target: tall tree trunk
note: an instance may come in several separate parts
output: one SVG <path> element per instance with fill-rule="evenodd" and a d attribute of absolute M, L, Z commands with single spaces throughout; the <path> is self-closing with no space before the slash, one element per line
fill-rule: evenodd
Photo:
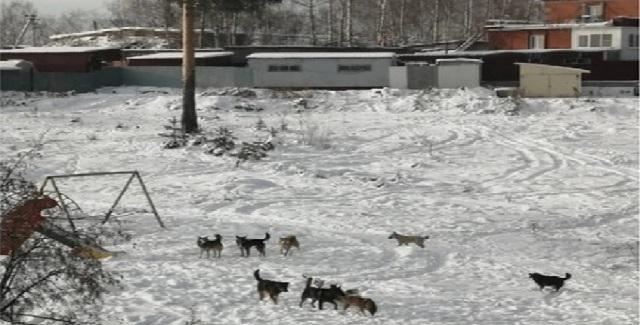
<path fill-rule="evenodd" d="M 332 46 L 334 42 L 333 29 L 333 23 L 334 25 L 333 18 L 334 4 L 334 0 L 328 0 L 328 9 L 327 26 L 328 24 L 327 36 L 329 45 Z"/>
<path fill-rule="evenodd" d="M 400 14 L 399 21 L 399 35 L 401 45 L 406 43 L 405 26 L 405 18 L 406 0 L 401 0 Z"/>
<path fill-rule="evenodd" d="M 183 105 L 181 123 L 183 133 L 194 133 L 198 131 L 198 126 L 195 105 L 195 66 L 194 39 L 194 9 L 193 0 L 182 0 L 183 14 L 182 20 L 183 48 L 182 70 L 183 92 Z"/>
<path fill-rule="evenodd" d="M 433 37 L 433 42 L 435 43 L 439 41 L 439 36 L 440 29 L 439 31 L 440 19 L 440 0 L 435 0 L 434 16 Z"/>
<path fill-rule="evenodd" d="M 346 17 L 346 30 L 347 44 L 349 47 L 353 46 L 353 22 L 352 18 L 353 0 L 347 0 Z"/>
<path fill-rule="evenodd" d="M 315 0 L 309 0 L 309 6 L 308 4 L 309 14 L 310 25 L 311 39 L 311 44 L 316 46 L 317 42 L 316 28 L 315 17 Z"/>
<path fill-rule="evenodd" d="M 199 44 L 199 48 L 203 48 L 204 47 L 205 29 L 206 19 L 206 15 L 207 9 L 205 4 L 204 3 L 200 3 L 200 15 L 201 13 L 200 22 L 200 27 Z"/>
<path fill-rule="evenodd" d="M 377 45 L 380 46 L 384 46 L 385 44 L 386 39 L 385 32 L 386 27 L 385 24 L 386 10 L 387 0 L 379 0 L 379 15 L 377 33 Z"/>

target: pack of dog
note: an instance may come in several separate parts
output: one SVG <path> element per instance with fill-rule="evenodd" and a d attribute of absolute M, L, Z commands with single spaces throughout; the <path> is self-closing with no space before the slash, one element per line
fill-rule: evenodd
<path fill-rule="evenodd" d="M 291 248 L 295 247 L 298 251 L 300 249 L 300 245 L 295 235 L 290 235 L 288 236 L 279 238 L 280 252 L 285 256 L 287 256 Z"/>
<path fill-rule="evenodd" d="M 413 243 L 418 246 L 422 248 L 424 248 L 424 241 L 430 237 L 428 236 L 413 236 L 401 235 L 397 233 L 395 231 L 387 238 L 390 239 L 396 239 L 398 242 L 398 246 L 404 245 L 408 245 L 411 243 Z"/>
<path fill-rule="evenodd" d="M 267 232 L 264 239 L 249 239 L 245 236 L 236 236 L 236 243 L 240 250 L 241 256 L 248 257 L 250 256 L 250 248 L 254 246 L 261 256 L 266 256 L 265 249 L 265 244 L 264 242 L 270 239 L 270 234 Z"/>
<path fill-rule="evenodd" d="M 553 287 L 557 291 L 564 286 L 565 281 L 571 278 L 571 273 L 566 273 L 564 278 L 563 278 L 557 276 L 553 276 L 543 275 L 539 273 L 529 273 L 529 278 L 533 279 L 533 280 L 540 288 L 540 290 L 543 290 L 545 286 Z"/>
<path fill-rule="evenodd" d="M 222 236 L 218 234 L 215 235 L 216 239 L 214 240 L 209 240 L 208 237 L 198 237 L 197 244 L 200 249 L 200 258 L 202 258 L 203 253 L 206 252 L 206 257 L 209 258 L 210 256 L 210 252 L 213 251 L 214 258 L 215 257 L 221 258 L 221 252 L 223 249 Z"/>
<path fill-rule="evenodd" d="M 302 307 L 304 302 L 308 299 L 311 299 L 311 304 L 315 309 L 315 302 L 318 301 L 319 303 L 319 309 L 322 310 L 324 303 L 330 303 L 334 305 L 334 309 L 337 309 L 337 302 L 341 300 L 346 294 L 341 288 L 341 287 L 335 284 L 331 284 L 329 288 L 315 287 L 310 286 L 314 278 L 304 276 L 307 278 L 306 285 L 302 293 L 300 302 L 298 306 Z M 321 286 L 323 282 L 321 282 L 320 285 Z"/>
<path fill-rule="evenodd" d="M 270 280 L 266 280 L 261 278 L 259 273 L 259 269 L 254 272 L 254 278 L 258 281 L 257 288 L 260 300 L 263 300 L 264 297 L 267 296 L 276 304 L 278 299 L 279 294 L 283 292 L 288 292 L 288 282 L 282 282 Z"/>
<path fill-rule="evenodd" d="M 347 295 L 342 298 L 344 305 L 344 310 L 347 310 L 351 306 L 357 307 L 362 314 L 366 316 L 365 311 L 368 311 L 373 317 L 377 311 L 377 306 L 373 300 L 369 298 L 358 296 L 360 295 Z"/>

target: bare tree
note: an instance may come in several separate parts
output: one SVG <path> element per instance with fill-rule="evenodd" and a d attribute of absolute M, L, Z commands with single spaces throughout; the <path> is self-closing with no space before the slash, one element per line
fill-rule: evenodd
<path fill-rule="evenodd" d="M 19 249 L 15 249 L 7 256 L 0 260 L 0 321 L 8 322 L 12 324 L 99 324 L 100 316 L 93 305 L 99 302 L 104 294 L 119 283 L 113 274 L 105 271 L 99 261 L 83 258 L 70 254 L 70 250 L 56 242 L 35 233 L 21 245 Z M 38 156 L 37 147 L 33 150 L 19 154 L 15 157 L 0 161 L 0 220 L 10 215 L 16 206 L 39 195 L 36 186 L 24 177 L 27 161 Z"/>

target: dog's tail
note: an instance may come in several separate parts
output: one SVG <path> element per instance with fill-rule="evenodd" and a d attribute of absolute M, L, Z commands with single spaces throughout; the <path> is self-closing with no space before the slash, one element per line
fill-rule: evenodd
<path fill-rule="evenodd" d="M 265 241 L 266 241 L 270 239 L 270 235 L 267 231 L 265 234 L 266 234 L 264 239 L 262 240 Z"/>
<path fill-rule="evenodd" d="M 374 316 L 377 311 L 377 306 L 373 300 L 369 299 L 368 300 L 369 306 L 369 310 L 372 316 Z"/>
<path fill-rule="evenodd" d="M 258 281 L 262 281 L 261 276 L 260 278 L 259 271 L 261 270 L 257 269 L 254 273 L 254 278 Z"/>
<path fill-rule="evenodd" d="M 571 274 L 570 273 L 566 273 L 565 276 L 565 280 L 567 280 L 571 278 Z"/>

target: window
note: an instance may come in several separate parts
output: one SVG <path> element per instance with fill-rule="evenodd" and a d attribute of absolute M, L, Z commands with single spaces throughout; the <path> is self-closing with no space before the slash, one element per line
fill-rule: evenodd
<path fill-rule="evenodd" d="M 535 34 L 537 35 L 531 35 L 529 39 L 529 48 L 532 49 L 544 49 L 545 47 L 545 35 L 539 34 Z"/>
<path fill-rule="evenodd" d="M 590 37 L 590 43 L 591 41 L 590 47 L 600 47 L 601 45 L 601 35 L 599 34 L 591 34 Z"/>
<path fill-rule="evenodd" d="M 631 47 L 638 47 L 639 45 L 639 35 L 637 34 L 629 34 L 628 41 L 628 46 Z"/>
<path fill-rule="evenodd" d="M 337 67 L 338 72 L 360 72 L 371 71 L 372 69 L 371 65 L 338 65 L 338 69 Z"/>
<path fill-rule="evenodd" d="M 612 45 L 612 34 L 603 34 L 602 37 L 602 47 L 611 47 Z"/>
<path fill-rule="evenodd" d="M 268 67 L 268 71 L 271 72 L 297 72 L 301 71 L 301 67 L 298 65 L 269 65 Z"/>
<path fill-rule="evenodd" d="M 580 35 L 578 38 L 578 47 L 588 47 L 589 40 L 589 36 L 587 35 Z"/>
<path fill-rule="evenodd" d="M 603 12 L 603 6 L 602 4 L 598 4 L 596 5 L 587 5 L 585 8 L 585 15 L 589 17 L 589 21 L 598 21 L 602 20 Z"/>

